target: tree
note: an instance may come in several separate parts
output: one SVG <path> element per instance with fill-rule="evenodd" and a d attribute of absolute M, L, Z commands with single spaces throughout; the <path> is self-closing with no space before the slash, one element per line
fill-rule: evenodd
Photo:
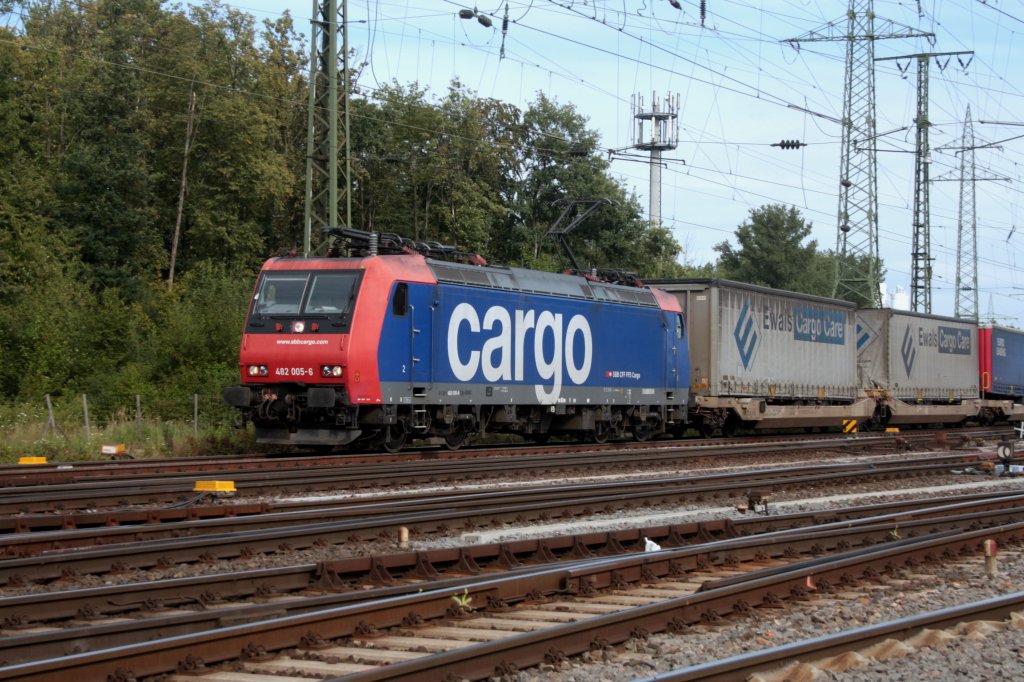
<path fill-rule="evenodd" d="M 753 284 L 831 297 L 834 265 L 830 255 L 818 252 L 816 241 L 803 242 L 810 234 L 813 225 L 804 221 L 797 208 L 774 204 L 750 210 L 750 216 L 735 232 L 739 247 L 735 248 L 728 242 L 721 242 L 713 248 L 719 253 L 718 268 L 723 277 Z"/>
<path fill-rule="evenodd" d="M 869 308 L 876 306 L 876 296 L 870 290 L 870 285 L 865 281 L 852 284 L 852 289 L 848 289 L 840 298 L 855 303 L 858 307 Z M 886 272 L 883 262 L 879 259 L 875 268 L 869 268 L 870 256 L 854 256 L 848 255 L 844 257 L 849 261 L 855 262 L 855 265 L 850 265 L 846 268 L 846 272 L 869 272 L 873 270 L 879 272 L 879 281 L 884 281 Z M 830 250 L 825 254 L 829 260 L 828 268 L 834 282 L 836 268 L 836 259 L 839 258 L 834 251 Z"/>

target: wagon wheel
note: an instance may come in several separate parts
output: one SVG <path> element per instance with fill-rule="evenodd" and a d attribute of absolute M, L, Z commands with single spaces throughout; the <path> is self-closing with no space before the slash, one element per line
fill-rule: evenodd
<path fill-rule="evenodd" d="M 543 445 L 549 442 L 551 436 L 550 432 L 533 432 L 529 437 L 531 441 L 539 445 Z"/>
<path fill-rule="evenodd" d="M 725 438 L 731 438 L 735 436 L 738 430 L 740 420 L 733 415 L 729 415 L 726 419 L 721 428 L 722 434 Z"/>
<path fill-rule="evenodd" d="M 697 427 L 697 429 L 702 438 L 709 439 L 713 437 L 715 431 L 715 427 L 713 424 L 706 421 L 701 421 Z"/>
<path fill-rule="evenodd" d="M 607 422 L 600 421 L 596 422 L 595 421 L 594 430 L 589 434 L 594 443 L 601 444 L 606 443 L 609 437 L 611 429 Z"/>
<path fill-rule="evenodd" d="M 392 453 L 397 453 L 403 448 L 407 441 L 408 433 L 404 421 L 400 420 L 394 424 L 386 426 L 381 432 L 382 442 L 381 444 L 385 451 Z"/>

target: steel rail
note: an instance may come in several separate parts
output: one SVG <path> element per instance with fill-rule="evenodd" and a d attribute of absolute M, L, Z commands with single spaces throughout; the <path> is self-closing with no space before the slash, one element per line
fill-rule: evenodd
<path fill-rule="evenodd" d="M 898 562 L 933 560 L 942 555 L 954 556 L 961 552 L 974 552 L 983 539 L 1018 540 L 1024 536 L 1024 522 L 1006 526 L 902 542 L 898 546 L 858 552 L 829 562 L 813 562 L 810 567 L 796 565 L 789 571 L 662 602 L 496 640 L 346 676 L 346 682 L 415 682 L 426 679 L 444 679 L 446 675 L 477 680 L 548 660 L 556 660 L 597 648 L 603 648 L 647 633 L 681 629 L 706 619 L 721 617 L 757 604 L 774 604 L 786 599 L 806 597 L 808 579 L 820 586 L 826 581 L 837 584 L 861 577 L 874 577 L 888 565 L 896 569 Z"/>
<path fill-rule="evenodd" d="M 225 532 L 192 537 L 179 527 L 176 534 L 184 536 L 124 542 L 101 548 L 57 550 L 37 555 L 0 560 L 0 583 L 51 580 L 67 575 L 102 573 L 130 568 L 147 568 L 158 565 L 230 559 L 257 553 L 271 553 L 327 544 L 339 544 L 353 539 L 378 538 L 385 532 L 395 533 L 400 526 L 426 533 L 451 530 L 451 524 L 460 522 L 466 531 L 483 524 L 562 518 L 591 514 L 598 510 L 664 503 L 687 497 L 702 499 L 738 489 L 730 486 L 664 486 L 645 491 L 622 492 L 634 488 L 634 482 L 624 481 L 604 494 L 566 500 L 564 496 L 543 494 L 541 502 L 516 501 L 500 498 L 497 505 L 478 504 L 474 501 L 464 508 L 457 494 L 448 505 L 423 511 L 379 508 L 380 516 L 371 516 L 368 507 L 360 507 L 356 518 L 282 526 L 272 516 L 231 519 L 232 527 Z M 949 464 L 931 464 L 902 468 L 878 468 L 787 478 L 746 481 L 740 488 L 774 489 L 783 486 L 804 486 L 853 477 L 889 477 L 938 470 Z M 126 531 L 142 536 L 147 530 L 167 534 L 170 528 L 142 526 L 124 529 L 101 529 L 104 536 Z M 0 545 L 45 542 L 50 533 L 42 533 L 21 539 L 16 536 L 2 539 Z M 189 527 L 218 524 L 221 520 L 213 519 L 182 524 Z M 253 530 L 243 529 L 252 525 L 261 526 Z M 264 527 L 269 521 L 274 527 Z"/>
<path fill-rule="evenodd" d="M 990 438 L 1013 435 L 1010 427 L 920 431 L 896 435 L 879 433 L 795 435 L 791 434 L 708 440 L 659 440 L 640 443 L 621 442 L 602 444 L 559 443 L 542 446 L 528 444 L 475 447 L 455 451 L 435 450 L 413 450 L 400 453 L 342 453 L 326 455 L 298 455 L 284 456 L 272 453 L 262 456 L 245 455 L 71 461 L 28 466 L 0 464 L 0 489 L 25 485 L 49 485 L 95 478 L 109 479 L 118 477 L 174 474 L 191 475 L 222 471 L 271 470 L 308 466 L 352 467 L 365 465 L 376 468 L 388 464 L 408 464 L 423 460 L 431 461 L 483 459 L 494 457 L 547 457 L 577 453 L 623 453 L 655 449 L 678 453 L 684 458 L 716 455 L 722 450 L 735 451 L 759 445 L 780 446 L 789 443 L 817 442 L 825 450 L 837 445 L 846 448 L 851 443 L 861 447 L 881 447 L 901 441 L 926 441 L 951 436 L 962 439 Z M 696 450 L 690 455 L 681 454 Z"/>
<path fill-rule="evenodd" d="M 293 466 L 288 470 L 231 471 L 223 468 L 212 468 L 206 473 L 187 476 L 148 476 L 99 481 L 91 480 L 66 483 L 46 482 L 46 491 L 41 494 L 27 486 L 0 488 L 0 514 L 24 514 L 137 504 L 153 505 L 170 502 L 187 503 L 195 497 L 192 487 L 196 480 L 233 480 L 240 494 L 263 495 L 278 491 L 311 491 L 379 487 L 383 485 L 420 484 L 424 481 L 462 481 L 512 472 L 535 475 L 539 471 L 609 470 L 708 457 L 751 455 L 750 445 L 712 446 L 699 452 L 677 446 L 659 447 L 647 445 L 641 453 L 634 449 L 605 451 L 598 455 L 588 450 L 554 456 L 533 454 L 510 457 L 488 457 L 471 460 L 432 460 L 360 466 Z M 772 441 L 758 457 L 784 448 L 786 452 L 846 449 L 859 450 L 866 446 L 893 445 L 899 439 L 874 437 L 870 440 L 858 438 L 802 441 Z"/>
<path fill-rule="evenodd" d="M 24 515 L 35 512 L 143 504 L 151 505 L 163 502 L 186 502 L 196 496 L 192 489 L 197 480 L 232 480 L 240 495 L 263 495 L 275 492 L 308 492 L 328 490 L 370 488 L 429 482 L 458 481 L 512 474 L 535 475 L 540 471 L 601 471 L 695 458 L 694 453 L 677 448 L 649 449 L 642 453 L 626 450 L 596 456 L 588 452 L 553 456 L 532 455 L 471 460 L 421 461 L 408 463 L 339 468 L 335 466 L 293 467 L 285 471 L 233 471 L 221 470 L 188 476 L 155 476 L 96 481 L 45 484 L 42 492 L 27 486 L 0 489 L 0 513 Z M 800 442 L 784 441 L 777 446 L 789 452 L 821 450 L 820 441 Z M 749 446 L 717 447 L 714 456 L 750 455 Z M 839 441 L 839 448 L 853 447 L 855 441 Z"/>
<path fill-rule="evenodd" d="M 642 549 L 646 537 L 668 548 L 726 538 L 752 536 L 770 532 L 836 524 L 891 523 L 895 526 L 905 521 L 972 511 L 989 513 L 1024 503 L 1024 495 L 1001 492 L 916 500 L 734 520 L 722 519 L 604 531 L 472 545 L 463 547 L 400 552 L 389 555 L 356 557 L 287 567 L 240 571 L 182 578 L 0 597 L 0 623 L 14 631 L 40 622 L 119 615 L 150 607 L 171 607 L 228 599 L 247 599 L 264 595 L 282 595 L 311 588 L 341 589 L 350 585 L 386 585 L 392 578 L 421 580 L 434 574 L 510 568 L 546 557 L 564 559 Z"/>
<path fill-rule="evenodd" d="M 569 655 L 618 642 L 638 634 L 679 628 L 712 615 L 721 616 L 743 608 L 742 604 L 770 603 L 804 595 L 809 579 L 821 587 L 827 578 L 835 584 L 867 576 L 909 561 L 933 560 L 975 550 L 982 539 L 1017 540 L 1024 532 L 1024 521 L 965 533 L 953 532 L 898 541 L 885 546 L 847 552 L 831 561 L 814 560 L 794 565 L 791 570 L 648 605 L 450 651 L 349 676 L 350 681 L 443 679 L 446 675 L 479 679 L 495 674 L 495 661 L 500 671 L 541 662 L 545 657 Z M 219 629 L 210 633 L 186 635 L 0 668 L 0 679 L 51 680 L 72 674 L 83 679 L 102 679 L 122 667 L 125 675 L 143 676 L 204 667 L 238 657 L 240 651 L 264 651 L 270 653 L 297 646 L 314 649 L 327 640 L 361 635 L 370 623 L 379 628 L 408 623 L 410 618 L 429 620 L 444 617 L 452 604 L 449 588 L 386 599 L 372 604 L 358 604 Z M 485 579 L 464 589 L 467 600 L 496 609 L 543 594 L 585 593 L 581 586 L 597 584 L 599 575 L 610 582 L 612 571 L 623 571 L 626 559 L 601 559 L 588 568 L 539 570 L 530 577 L 516 576 Z M 634 569 L 650 575 L 669 575 L 686 549 L 631 557 Z M 702 554 L 714 553 L 706 548 L 688 548 L 694 561 Z"/>
<path fill-rule="evenodd" d="M 755 672 L 779 668 L 798 659 L 811 664 L 836 655 L 865 648 L 887 640 L 907 640 L 925 630 L 947 629 L 961 623 L 982 620 L 1005 620 L 1013 613 L 1024 611 L 1024 591 L 863 627 L 852 630 L 793 643 L 666 672 L 636 680 L 635 682 L 729 682 L 746 679 Z"/>
<path fill-rule="evenodd" d="M 207 521 L 213 525 L 215 519 L 229 519 L 229 524 L 239 517 L 278 514 L 282 521 L 298 522 L 352 514 L 341 510 L 363 507 L 373 513 L 389 504 L 418 510 L 453 506 L 453 493 L 449 491 L 427 491 L 413 493 L 331 499 L 210 505 L 198 507 L 177 505 L 170 508 L 124 509 L 90 512 L 29 515 L 0 518 L 0 538 L 0 554 L 16 554 L 18 547 L 42 546 L 43 539 L 28 537 L 33 534 L 47 533 L 48 542 L 74 544 L 76 536 L 66 531 L 96 527 L 96 536 L 115 537 L 132 533 L 135 526 L 151 526 L 146 533 L 161 533 L 155 527 L 165 524 Z M 640 479 L 635 478 L 604 482 L 583 482 L 563 485 L 525 486 L 504 486 L 498 489 L 466 489 L 457 493 L 458 504 L 467 505 L 482 498 L 489 501 L 504 497 L 510 500 L 547 494 L 565 499 L 618 488 L 627 480 L 632 488 L 646 488 L 671 485 L 698 485 L 710 482 L 740 481 L 742 485 L 761 485 L 760 481 L 750 480 L 758 476 L 765 480 L 824 472 L 897 469 L 908 472 L 913 465 L 934 469 L 971 464 L 985 455 L 959 454 L 933 457 L 872 462 L 769 468 L 734 472 Z"/>

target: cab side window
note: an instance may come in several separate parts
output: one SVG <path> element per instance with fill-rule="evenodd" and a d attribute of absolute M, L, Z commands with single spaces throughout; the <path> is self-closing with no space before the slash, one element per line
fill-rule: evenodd
<path fill-rule="evenodd" d="M 675 335 L 677 340 L 682 340 L 684 337 L 684 326 L 683 317 L 681 314 L 677 314 L 675 324 Z"/>
<path fill-rule="evenodd" d="M 392 312 L 394 316 L 403 317 L 407 315 L 408 309 L 408 284 L 404 283 L 397 283 L 392 303 Z"/>

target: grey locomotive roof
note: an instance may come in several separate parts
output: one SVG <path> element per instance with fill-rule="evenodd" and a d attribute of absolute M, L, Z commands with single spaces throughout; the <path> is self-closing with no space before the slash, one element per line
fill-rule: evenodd
<path fill-rule="evenodd" d="M 598 301 L 617 302 L 646 306 L 658 307 L 655 297 L 649 289 L 610 284 L 590 281 L 580 276 L 552 273 L 502 266 L 475 266 L 427 259 L 426 262 L 440 282 L 574 298 Z"/>
<path fill-rule="evenodd" d="M 821 304 L 841 307 L 856 308 L 855 304 L 848 301 L 791 291 L 775 289 L 768 287 L 719 278 L 688 278 L 686 279 L 670 279 L 644 280 L 646 284 L 668 291 L 691 290 L 699 288 L 716 287 L 726 287 L 751 291 L 763 294 L 804 300 Z"/>

